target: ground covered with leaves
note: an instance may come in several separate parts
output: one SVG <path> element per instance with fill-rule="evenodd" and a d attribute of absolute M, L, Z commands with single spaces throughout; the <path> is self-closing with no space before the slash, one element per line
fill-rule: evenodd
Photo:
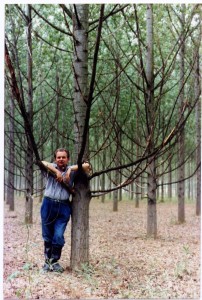
<path fill-rule="evenodd" d="M 157 205 L 158 219 L 158 238 L 154 240 L 146 238 L 147 203 L 140 203 L 140 207 L 136 209 L 133 201 L 120 201 L 118 212 L 112 212 L 112 202 L 108 201 L 102 204 L 99 199 L 92 199 L 90 206 L 90 265 L 83 265 L 83 269 L 72 273 L 69 267 L 71 221 L 68 225 L 65 235 L 66 242 L 60 262 L 65 269 L 64 273 L 60 274 L 50 272 L 45 274 L 40 271 L 44 263 L 43 250 L 43 242 L 41 236 L 40 211 L 40 204 L 36 198 L 34 204 L 34 223 L 30 226 L 24 225 L 24 214 L 25 200 L 17 199 L 15 212 L 10 212 L 5 204 L 4 225 L 4 299 L 110 299 L 149 299 L 153 298 L 168 299 L 199 299 L 200 295 L 200 218 L 195 216 L 195 204 L 186 204 L 186 223 L 179 225 L 177 221 L 177 203 L 161 203 Z"/>

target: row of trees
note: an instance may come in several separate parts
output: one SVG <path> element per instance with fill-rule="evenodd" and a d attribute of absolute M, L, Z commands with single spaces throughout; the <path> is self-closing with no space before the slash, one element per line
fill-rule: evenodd
<path fill-rule="evenodd" d="M 6 66 L 5 79 L 5 179 L 7 190 L 7 201 L 14 210 L 14 191 L 21 177 L 25 180 L 24 190 L 27 194 L 26 222 L 32 222 L 32 197 L 39 189 L 43 190 L 43 178 L 38 175 L 41 159 L 51 160 L 54 149 L 61 146 L 69 148 L 72 155 L 71 160 L 79 165 L 79 175 L 75 183 L 75 194 L 73 198 L 71 264 L 73 268 L 83 262 L 88 261 L 89 205 L 91 197 L 102 196 L 103 201 L 106 193 L 113 192 L 113 209 L 118 210 L 118 199 L 123 189 L 129 189 L 139 202 L 140 188 L 146 185 L 146 195 L 148 204 L 147 227 L 147 235 L 157 237 L 157 217 L 156 208 L 158 187 L 168 184 L 170 197 L 172 197 L 172 183 L 178 183 L 178 222 L 185 222 L 185 187 L 186 179 L 196 176 L 196 214 L 200 215 L 200 76 L 199 64 L 201 27 L 200 5 L 159 5 L 121 4 L 29 5 L 17 5 L 6 5 L 5 60 Z M 89 160 L 93 167 L 93 172 L 88 178 L 82 173 L 81 164 L 83 160 Z M 189 172 L 185 172 L 185 167 L 191 165 Z"/>

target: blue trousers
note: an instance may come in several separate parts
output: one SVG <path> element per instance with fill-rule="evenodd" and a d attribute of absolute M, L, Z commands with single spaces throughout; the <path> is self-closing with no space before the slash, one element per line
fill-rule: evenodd
<path fill-rule="evenodd" d="M 42 233 L 42 236 L 45 243 L 52 246 L 52 247 L 61 248 L 63 247 L 65 243 L 64 234 L 66 227 L 71 215 L 71 207 L 69 201 L 68 203 L 64 203 L 51 200 L 50 198 L 44 197 L 43 200 L 41 208 Z"/>

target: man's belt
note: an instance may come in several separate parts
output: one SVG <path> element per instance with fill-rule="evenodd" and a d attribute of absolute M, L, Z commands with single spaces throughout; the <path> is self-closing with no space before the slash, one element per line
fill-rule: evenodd
<path fill-rule="evenodd" d="M 66 204 L 70 203 L 69 199 L 62 200 L 58 199 L 56 199 L 45 196 L 46 199 L 53 201 L 62 203 Z"/>

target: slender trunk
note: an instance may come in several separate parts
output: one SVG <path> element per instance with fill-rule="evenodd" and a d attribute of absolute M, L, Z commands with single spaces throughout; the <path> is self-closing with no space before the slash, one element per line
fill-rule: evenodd
<path fill-rule="evenodd" d="M 56 77 L 56 88 L 57 92 L 56 99 L 56 110 L 57 114 L 56 121 L 56 147 L 54 148 L 59 148 L 60 142 L 59 137 L 60 139 L 59 132 L 59 108 L 60 110 L 59 105 L 59 96 L 60 92 L 59 81 L 59 76 L 57 72 Z"/>
<path fill-rule="evenodd" d="M 148 147 L 148 153 L 152 153 L 154 149 L 154 141 L 153 143 L 154 135 L 155 118 L 154 101 L 154 93 L 153 89 L 154 85 L 153 66 L 153 13 L 152 8 L 153 10 L 152 4 L 148 4 L 147 7 L 147 60 L 146 71 L 147 81 L 146 100 L 147 108 L 146 106 L 147 112 L 147 124 L 148 136 L 150 140 Z M 157 224 L 156 201 L 156 192 L 157 188 L 156 179 L 156 173 L 155 158 L 151 157 L 149 160 L 148 173 L 147 191 L 148 197 L 147 221 L 147 236 L 156 238 L 157 234 Z"/>
<path fill-rule="evenodd" d="M 162 163 L 161 168 L 161 174 L 162 172 L 161 180 L 161 197 L 160 202 L 162 202 L 163 204 L 164 200 L 164 195 L 165 197 L 164 193 L 165 195 L 164 184 L 164 173 L 163 175 L 164 169 L 164 163 Z"/>
<path fill-rule="evenodd" d="M 31 196 L 29 196 L 33 194 L 33 152 L 31 143 L 29 137 L 28 138 L 26 161 L 26 187 L 27 193 L 25 207 L 25 223 L 28 224 L 33 222 L 32 217 L 33 219 L 33 200 Z M 33 130 L 33 105 L 32 101 L 33 96 L 32 79 L 32 48 L 31 27 L 31 6 L 27 4 L 27 48 L 28 46 L 27 53 L 27 67 L 28 89 L 28 108 L 27 112 L 28 114 L 32 132 Z"/>
<path fill-rule="evenodd" d="M 135 206 L 137 208 L 139 208 L 140 192 L 140 177 L 138 176 L 136 180 L 136 189 Z M 136 137 L 138 140 L 139 141 L 140 132 L 139 127 L 139 110 L 137 106 L 136 124 L 136 131 L 137 135 Z M 139 151 L 140 153 L 139 145 L 136 145 L 136 154 L 138 159 L 140 154 Z"/>
<path fill-rule="evenodd" d="M 130 200 L 134 200 L 134 194 L 135 196 L 135 202 L 136 200 L 137 195 L 135 195 L 135 192 L 137 192 L 137 189 L 135 189 L 135 185 L 136 186 L 134 182 L 134 181 L 130 184 L 129 188 L 130 186 Z M 131 154 L 132 153 L 134 153 L 134 145 L 133 141 L 130 141 Z M 132 130 L 134 133 L 134 127 L 132 123 Z M 133 171 L 133 167 L 131 167 L 131 172 Z"/>
<path fill-rule="evenodd" d="M 121 153 L 121 143 L 122 139 L 121 132 L 119 132 L 118 139 L 119 139 L 118 154 L 118 161 L 120 166 L 122 163 L 121 156 L 122 158 Z M 118 194 L 119 201 L 122 201 L 123 192 L 122 188 L 120 189 L 119 190 L 119 196 Z M 119 183 L 123 182 L 122 181 L 122 173 L 123 172 L 119 171 Z"/>
<path fill-rule="evenodd" d="M 41 171 L 39 175 L 40 176 L 39 185 L 40 192 L 39 195 L 39 203 L 41 203 L 43 198 L 44 179 L 43 173 Z M 40 115 L 40 135 L 42 141 L 44 134 L 44 115 L 42 112 Z M 40 152 L 42 160 L 44 159 L 44 146 L 42 143 L 41 148 L 41 154 Z M 43 107 L 43 94 L 41 89 L 41 96 L 39 102 L 40 100 L 40 106 Z"/>
<path fill-rule="evenodd" d="M 118 190 L 115 190 L 113 193 L 113 211 L 116 212 L 118 211 Z M 115 176 L 115 180 L 117 180 L 116 175 L 117 177 L 117 173 Z"/>
<path fill-rule="evenodd" d="M 102 169 L 105 169 L 106 167 L 107 160 L 106 151 L 103 151 L 102 155 L 102 159 L 101 163 Z M 101 176 L 101 188 L 103 191 L 106 187 L 106 175 L 104 172 Z M 103 126 L 102 129 L 102 137 L 104 143 L 106 137 L 105 136 L 105 126 Z M 101 202 L 104 203 L 105 201 L 105 195 L 104 193 L 101 197 Z M 103 112 L 104 117 L 106 113 L 106 109 L 104 105 Z M 98 162 L 98 164 L 98 169 L 100 166 Z"/>
<path fill-rule="evenodd" d="M 119 159 L 120 161 L 120 133 L 118 128 L 117 131 L 117 135 L 116 139 L 117 145 L 117 150 L 115 156 L 115 165 L 118 166 L 120 162 Z M 116 189 L 113 193 L 113 212 L 118 211 L 118 201 L 119 191 L 117 190 Z M 119 170 L 116 170 L 115 172 L 115 176 L 114 181 L 117 186 L 120 182 L 120 175 Z"/>
<path fill-rule="evenodd" d="M 8 154 L 9 158 L 8 165 L 8 177 L 7 184 L 8 182 L 7 191 L 7 202 L 9 205 L 9 207 L 10 211 L 14 211 L 15 207 L 14 198 L 14 187 L 15 185 L 14 180 L 15 164 L 14 166 L 15 157 L 14 138 L 14 104 L 12 99 L 11 98 L 10 105 L 10 116 L 11 114 L 9 128 L 10 135 L 8 149 Z"/>
<path fill-rule="evenodd" d="M 178 145 L 178 161 L 180 166 L 178 172 L 178 222 L 181 223 L 185 222 L 185 184 L 184 180 L 185 176 L 185 166 L 184 162 L 185 160 L 185 135 L 184 128 L 182 128 L 180 132 L 179 140 Z M 180 92 L 179 103 L 179 115 L 181 119 L 181 122 L 183 122 L 184 118 L 182 115 L 183 105 L 184 107 L 184 76 L 185 68 L 184 63 L 185 57 L 184 59 L 185 53 L 184 31 L 185 15 L 185 11 L 184 13 L 185 6 L 183 3 L 182 21 L 181 19 L 182 29 L 181 39 L 180 58 L 180 86 L 179 86 L 181 93 Z"/>
<path fill-rule="evenodd" d="M 115 166 L 121 165 L 120 164 L 120 141 L 121 143 L 120 135 L 120 131 L 118 127 L 118 125 L 115 129 L 116 138 L 115 141 L 115 148 L 116 146 L 115 152 L 116 150 L 115 157 Z M 120 79 L 118 75 L 119 73 L 119 67 L 117 62 L 116 65 L 116 83 L 115 81 L 116 87 L 115 85 L 116 91 L 116 103 L 117 111 L 119 110 L 120 96 Z M 113 193 L 113 211 L 118 211 L 119 190 L 115 190 Z M 116 185 L 118 185 L 120 181 L 120 171 L 118 170 L 115 171 L 115 176 L 114 180 Z M 119 54 L 117 54 L 117 61 L 119 61 Z"/>
<path fill-rule="evenodd" d="M 192 181 L 192 177 L 188 179 L 187 184 L 187 197 L 190 201 L 191 197 L 191 189 Z M 192 172 L 192 163 L 191 158 L 190 160 L 187 164 L 187 165 L 188 173 L 187 171 L 188 176 L 190 176 Z"/>
<path fill-rule="evenodd" d="M 169 166 L 168 181 L 169 182 L 168 189 L 168 197 L 171 201 L 172 197 L 172 183 L 171 185 L 172 181 L 172 160 L 171 158 L 169 162 Z"/>
<path fill-rule="evenodd" d="M 195 67 L 195 97 L 198 97 L 198 101 L 196 107 L 196 138 L 197 144 L 196 161 L 196 165 L 199 166 L 201 161 L 201 100 L 200 96 L 201 92 L 200 87 L 201 80 L 200 79 L 199 56 L 199 52 L 198 51 Z M 196 215 L 199 216 L 201 215 L 201 166 L 200 166 L 197 171 L 196 178 Z"/>
<path fill-rule="evenodd" d="M 145 196 L 145 188 L 146 190 L 145 184 L 145 180 L 144 175 L 145 177 L 145 173 L 144 171 L 141 175 L 140 180 L 141 178 L 141 198 L 142 200 Z"/>
<path fill-rule="evenodd" d="M 106 187 L 106 175 L 104 172 L 101 177 L 101 188 L 103 191 Z M 103 163 L 102 161 L 103 165 L 103 169 L 106 168 L 106 152 L 104 151 L 102 156 L 103 158 Z M 105 201 L 105 195 L 104 193 L 101 197 L 101 202 L 104 203 Z"/>

